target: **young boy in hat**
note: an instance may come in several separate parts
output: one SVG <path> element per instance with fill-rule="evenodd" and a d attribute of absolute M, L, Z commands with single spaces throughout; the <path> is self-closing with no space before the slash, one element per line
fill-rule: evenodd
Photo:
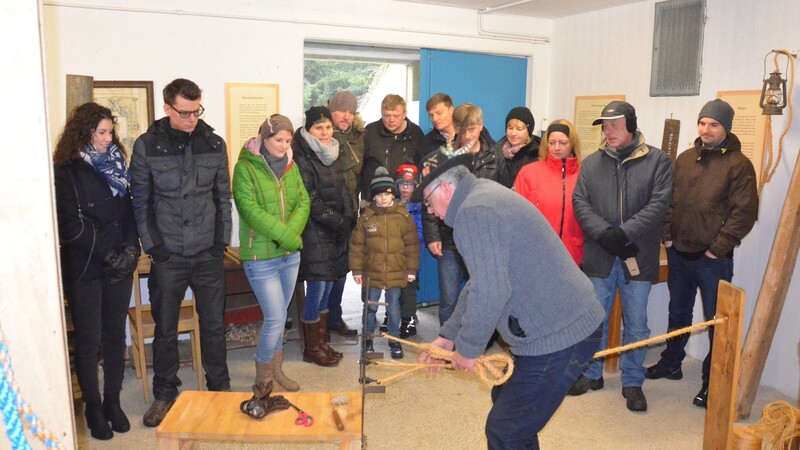
<path fill-rule="evenodd" d="M 418 168 L 410 162 L 399 166 L 396 172 L 396 183 L 400 202 L 406 205 L 408 211 L 415 223 L 420 244 L 420 265 L 422 265 L 422 257 L 425 246 L 422 230 L 422 204 L 418 202 L 412 202 L 411 197 L 418 184 Z M 417 317 L 416 318 L 417 303 L 418 277 L 402 289 L 400 299 L 402 314 L 400 337 L 405 338 L 416 335 Z"/>
<path fill-rule="evenodd" d="M 401 319 L 400 294 L 402 289 L 415 280 L 419 264 L 419 241 L 417 228 L 405 205 L 394 200 L 398 193 L 395 183 L 385 168 L 379 166 L 370 185 L 370 194 L 373 200 L 360 216 L 351 237 L 349 261 L 354 280 L 358 284 L 366 283 L 368 287 L 368 299 L 376 303 L 384 290 L 384 297 L 387 304 L 388 334 L 399 338 Z M 374 351 L 373 342 L 376 320 L 377 305 L 368 305 L 367 329 L 365 333 L 367 351 Z M 396 359 L 404 358 L 401 343 L 389 340 L 391 358 Z"/>

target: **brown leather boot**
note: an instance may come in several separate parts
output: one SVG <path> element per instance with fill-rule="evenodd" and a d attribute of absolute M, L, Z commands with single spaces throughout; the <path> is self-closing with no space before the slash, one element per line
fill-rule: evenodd
<path fill-rule="evenodd" d="M 275 382 L 285 390 L 293 392 L 298 391 L 300 388 L 299 384 L 285 375 L 282 370 L 282 366 L 284 350 L 282 349 L 276 349 L 273 360 L 273 374 Z"/>
<path fill-rule="evenodd" d="M 327 329 L 327 320 L 330 311 L 326 310 L 319 313 L 319 325 L 321 329 L 320 332 L 320 348 L 325 352 L 331 356 L 339 360 L 343 359 L 343 354 L 333 349 L 329 344 L 329 339 Z"/>
<path fill-rule="evenodd" d="M 266 363 L 255 362 L 256 368 L 256 372 L 255 385 L 259 386 L 261 389 L 265 389 L 268 383 L 273 380 L 274 376 L 274 360 Z"/>
<path fill-rule="evenodd" d="M 313 363 L 325 367 L 330 367 L 338 365 L 339 360 L 331 356 L 320 348 L 320 319 L 316 322 L 312 323 L 302 322 L 301 326 L 304 336 L 304 340 L 303 361 Z"/>

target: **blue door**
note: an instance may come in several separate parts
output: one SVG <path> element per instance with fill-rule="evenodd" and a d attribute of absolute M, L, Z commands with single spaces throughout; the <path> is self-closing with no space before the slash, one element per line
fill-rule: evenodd
<path fill-rule="evenodd" d="M 426 134 L 432 127 L 424 104 L 432 95 L 441 92 L 449 94 L 456 106 L 466 102 L 472 103 L 483 109 L 484 125 L 496 141 L 505 136 L 505 117 L 511 108 L 526 105 L 527 58 L 427 49 L 421 49 L 419 105 L 420 126 Z M 439 298 L 437 261 L 426 249 L 421 256 L 419 287 L 417 294 L 417 303 L 422 304 L 437 303 Z"/>

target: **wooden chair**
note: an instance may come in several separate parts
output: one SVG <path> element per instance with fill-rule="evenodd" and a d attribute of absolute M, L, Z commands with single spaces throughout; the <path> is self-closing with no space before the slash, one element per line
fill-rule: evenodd
<path fill-rule="evenodd" d="M 150 262 L 149 257 L 143 254 L 139 260 L 137 269 L 133 274 L 133 288 L 135 305 L 128 310 L 128 318 L 131 337 L 132 359 L 136 373 L 136 377 L 142 379 L 145 403 L 150 403 L 150 389 L 145 352 L 145 339 L 154 338 L 155 327 L 150 304 L 142 304 L 140 279 L 149 275 L 150 269 Z M 196 311 L 194 293 L 191 298 L 182 301 L 179 315 L 178 334 L 189 332 L 192 352 L 192 367 L 197 373 L 198 390 L 204 390 L 204 376 L 201 355 L 199 318 Z"/>

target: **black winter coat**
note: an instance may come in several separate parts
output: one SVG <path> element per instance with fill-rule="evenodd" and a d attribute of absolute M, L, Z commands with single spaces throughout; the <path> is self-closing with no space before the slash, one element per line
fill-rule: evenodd
<path fill-rule="evenodd" d="M 325 166 L 297 129 L 292 140 L 293 157 L 298 167 L 305 186 L 310 198 L 310 214 L 308 223 L 302 235 L 303 243 L 298 280 L 333 281 L 346 275 L 349 271 L 347 250 L 350 233 L 355 224 L 355 215 L 348 190 L 339 166 L 339 160 L 335 161 L 329 166 Z"/>
<path fill-rule="evenodd" d="M 399 165 L 410 161 L 419 166 L 423 156 L 421 145 L 425 135 L 418 126 L 406 118 L 407 125 L 405 130 L 401 133 L 396 135 L 385 128 L 382 121 L 378 120 L 367 125 L 364 140 L 364 165 L 362 169 L 362 189 L 361 196 L 362 200 L 372 200 L 368 190 L 376 169 L 382 165 L 393 178 Z"/>
<path fill-rule="evenodd" d="M 502 149 L 507 140 L 505 136 L 495 144 L 494 151 L 496 155 L 497 167 L 496 174 L 494 180 L 508 188 L 512 187 L 521 168 L 526 165 L 535 161 L 538 159 L 541 138 L 537 136 L 532 136 L 532 140 L 518 151 L 511 160 L 506 159 L 502 153 Z"/>
<path fill-rule="evenodd" d="M 125 247 L 139 247 L 138 236 L 132 210 L 130 194 L 123 197 L 114 196 L 104 177 L 90 165 L 81 159 L 74 159 L 68 165 L 54 167 L 54 178 L 62 273 L 64 284 L 79 280 L 94 280 L 103 277 L 104 257 L 111 252 L 122 252 Z M 83 217 L 80 217 L 78 203 Z"/>

